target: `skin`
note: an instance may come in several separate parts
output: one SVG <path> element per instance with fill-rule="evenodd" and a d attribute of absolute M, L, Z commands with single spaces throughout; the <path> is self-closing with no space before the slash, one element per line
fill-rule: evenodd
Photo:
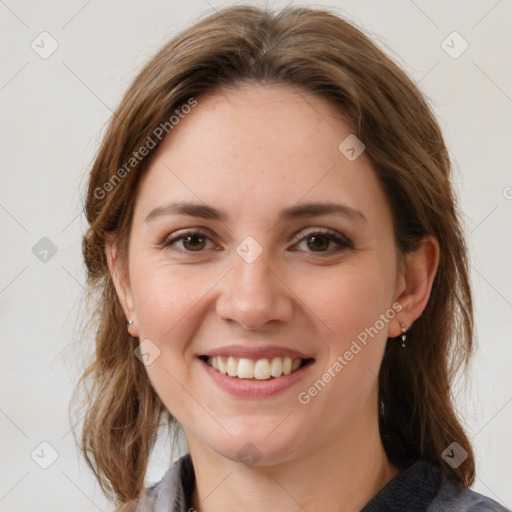
<path fill-rule="evenodd" d="M 132 336 L 151 340 L 161 353 L 146 369 L 155 390 L 184 429 L 197 476 L 192 505 L 199 511 L 232 510 L 296 510 L 302 506 L 310 512 L 332 510 L 358 511 L 401 470 L 388 462 L 378 433 L 377 376 L 387 341 L 401 334 L 400 321 L 409 327 L 426 307 L 439 259 L 439 244 L 431 237 L 426 238 L 416 253 L 406 255 L 407 268 L 400 272 L 390 207 L 366 153 L 350 162 L 337 147 L 353 130 L 328 101 L 284 86 L 247 85 L 198 98 L 198 105 L 181 121 L 159 150 L 138 189 L 129 243 L 127 272 L 123 274 L 114 241 L 106 247 L 109 265 L 125 315 L 134 322 L 128 329 Z M 231 396 L 214 384 L 197 356 L 229 344 L 290 347 L 311 355 L 316 361 L 298 382 L 275 396 L 254 399 Z M 307 405 L 298 402 L 298 394 L 309 389 L 362 332 L 398 303 L 402 308 Z M 366 222 L 335 214 L 279 221 L 282 209 L 307 202 L 332 202 L 348 205 L 364 214 Z M 225 222 L 173 214 L 145 220 L 152 208 L 177 200 L 209 205 L 227 212 Z M 323 238 L 322 253 L 313 243 L 296 238 L 327 229 L 335 230 L 354 244 L 336 251 L 338 245 Z M 197 227 L 209 237 L 197 251 L 183 240 L 163 248 L 159 243 Z M 249 265 L 235 250 L 247 236 L 252 236 L 264 251 Z M 236 453 L 249 442 L 262 454 L 256 465 L 245 465 Z"/>

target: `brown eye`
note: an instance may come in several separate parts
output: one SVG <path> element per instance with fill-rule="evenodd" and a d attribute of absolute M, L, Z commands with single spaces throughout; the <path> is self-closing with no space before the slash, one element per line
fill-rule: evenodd
<path fill-rule="evenodd" d="M 353 245 L 351 241 L 343 235 L 331 230 L 324 231 L 311 232 L 303 236 L 298 236 L 299 242 L 296 247 L 304 246 L 299 250 L 311 253 L 326 254 L 332 254 L 347 249 L 353 249 Z M 330 248 L 331 243 L 333 247 Z"/>
<path fill-rule="evenodd" d="M 330 239 L 324 236 L 312 235 L 306 239 L 308 247 L 312 248 L 313 252 L 322 252 L 328 249 L 329 245 L 331 241 Z"/>
<path fill-rule="evenodd" d="M 196 235 L 190 235 L 182 238 L 183 242 L 183 247 L 187 250 L 195 251 L 199 251 L 203 249 L 206 243 L 204 238 L 202 238 Z"/>
<path fill-rule="evenodd" d="M 207 245 L 208 242 L 212 243 L 209 237 L 204 233 L 197 231 L 189 231 L 175 237 L 170 238 L 162 243 L 162 247 L 167 248 L 173 248 L 179 251 L 187 253 L 197 252 L 198 253 L 208 248 Z"/>

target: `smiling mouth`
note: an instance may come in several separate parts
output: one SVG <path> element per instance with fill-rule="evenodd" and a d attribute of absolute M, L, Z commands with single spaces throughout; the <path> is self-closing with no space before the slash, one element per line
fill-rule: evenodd
<path fill-rule="evenodd" d="M 274 379 L 291 374 L 308 364 L 314 361 L 312 358 L 307 359 L 286 357 L 282 357 L 264 358 L 256 360 L 245 358 L 215 356 L 211 357 L 203 356 L 200 359 L 221 374 L 238 379 L 246 379 L 265 380 Z"/>

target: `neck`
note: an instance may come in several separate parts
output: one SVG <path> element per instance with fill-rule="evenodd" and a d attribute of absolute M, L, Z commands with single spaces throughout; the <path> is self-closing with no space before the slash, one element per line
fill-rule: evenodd
<path fill-rule="evenodd" d="M 379 435 L 377 422 L 369 428 L 366 416 L 332 439 L 316 443 L 312 449 L 289 461 L 276 465 L 251 467 L 221 456 L 190 439 L 189 446 L 196 477 L 196 483 L 192 499 L 193 506 L 199 512 L 211 512 L 219 510 L 253 512 L 264 510 L 296 511 L 301 508 L 310 512 L 318 512 L 327 510 L 360 511 L 400 470 L 388 461 Z"/>

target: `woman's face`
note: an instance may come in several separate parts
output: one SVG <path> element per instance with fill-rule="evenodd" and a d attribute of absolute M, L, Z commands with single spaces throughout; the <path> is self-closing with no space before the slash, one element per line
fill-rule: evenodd
<path fill-rule="evenodd" d="M 289 460 L 375 429 L 377 418 L 377 376 L 388 336 L 398 336 L 401 285 L 389 205 L 367 157 L 350 129 L 327 101 L 285 87 L 245 85 L 241 88 L 198 98 L 197 106 L 176 125 L 156 156 L 141 183 L 137 197 L 129 246 L 128 282 L 122 300 L 129 319 L 135 321 L 129 332 L 140 339 L 148 376 L 167 409 L 182 423 L 190 446 L 217 452 L 231 459 L 272 464 Z"/>

